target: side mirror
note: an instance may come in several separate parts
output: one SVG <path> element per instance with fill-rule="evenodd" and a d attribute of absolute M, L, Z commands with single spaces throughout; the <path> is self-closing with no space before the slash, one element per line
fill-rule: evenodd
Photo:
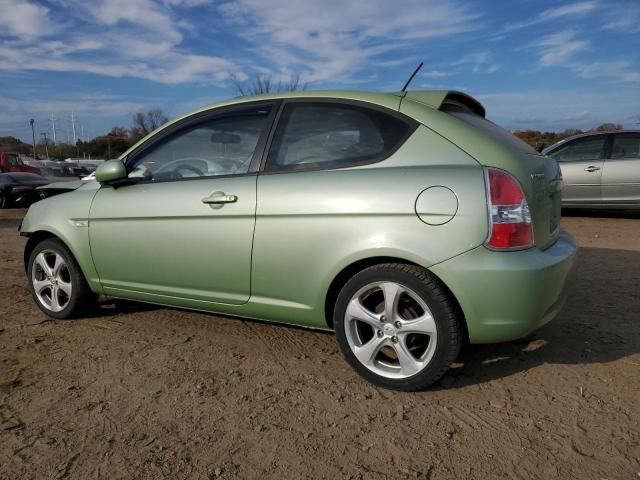
<path fill-rule="evenodd" d="M 127 178 L 127 174 L 125 166 L 121 160 L 108 160 L 98 166 L 95 172 L 95 179 L 100 183 L 109 183 L 125 179 Z"/>

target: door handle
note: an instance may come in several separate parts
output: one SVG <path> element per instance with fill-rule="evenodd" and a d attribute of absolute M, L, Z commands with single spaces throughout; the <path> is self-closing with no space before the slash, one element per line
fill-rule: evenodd
<path fill-rule="evenodd" d="M 588 166 L 584 168 L 584 171 L 588 172 L 592 172 L 599 171 L 600 169 L 600 167 L 594 166 Z"/>
<path fill-rule="evenodd" d="M 237 201 L 237 195 L 228 195 L 223 192 L 213 192 L 210 196 L 202 198 L 202 203 L 209 204 L 216 204 L 233 203 Z"/>

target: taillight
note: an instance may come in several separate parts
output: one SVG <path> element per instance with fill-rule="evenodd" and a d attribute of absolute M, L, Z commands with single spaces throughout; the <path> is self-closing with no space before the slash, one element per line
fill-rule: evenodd
<path fill-rule="evenodd" d="M 516 179 L 504 171 L 487 167 L 485 172 L 488 194 L 488 202 L 490 225 L 490 233 L 486 244 L 489 248 L 503 250 L 530 248 L 534 245 L 533 232 L 530 211 L 523 190 Z"/>

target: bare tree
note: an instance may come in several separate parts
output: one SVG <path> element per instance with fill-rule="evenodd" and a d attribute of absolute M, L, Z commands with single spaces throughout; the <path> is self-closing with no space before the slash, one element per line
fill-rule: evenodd
<path fill-rule="evenodd" d="M 601 132 L 616 131 L 623 130 L 623 126 L 621 124 L 609 123 L 604 123 L 593 129 L 591 130 Z"/>
<path fill-rule="evenodd" d="M 138 112 L 133 117 L 133 127 L 131 130 L 131 136 L 134 137 L 141 138 L 147 135 L 168 121 L 168 119 L 160 109 L 153 109 L 146 112 Z"/>
<path fill-rule="evenodd" d="M 239 96 L 250 96 L 262 94 L 273 93 L 302 90 L 306 89 L 306 84 L 300 83 L 300 74 L 293 75 L 286 81 L 279 81 L 276 85 L 272 81 L 272 76 L 269 74 L 257 74 L 254 80 L 241 80 L 235 75 L 231 77 L 233 86 Z"/>

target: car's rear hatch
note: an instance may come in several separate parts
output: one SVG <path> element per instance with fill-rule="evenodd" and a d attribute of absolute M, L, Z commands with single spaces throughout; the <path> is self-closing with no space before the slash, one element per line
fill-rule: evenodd
<path fill-rule="evenodd" d="M 560 169 L 556 161 L 537 152 L 528 145 L 507 131 L 485 118 L 485 109 L 478 101 L 461 92 L 407 92 L 402 102 L 403 108 L 408 100 L 430 106 L 447 115 L 429 119 L 433 122 L 430 127 L 435 129 L 478 161 L 481 165 L 505 170 L 514 176 L 523 187 L 531 213 L 534 233 L 534 240 L 537 247 L 543 249 L 554 243 L 559 233 L 561 210 L 561 197 L 562 179 Z"/>

